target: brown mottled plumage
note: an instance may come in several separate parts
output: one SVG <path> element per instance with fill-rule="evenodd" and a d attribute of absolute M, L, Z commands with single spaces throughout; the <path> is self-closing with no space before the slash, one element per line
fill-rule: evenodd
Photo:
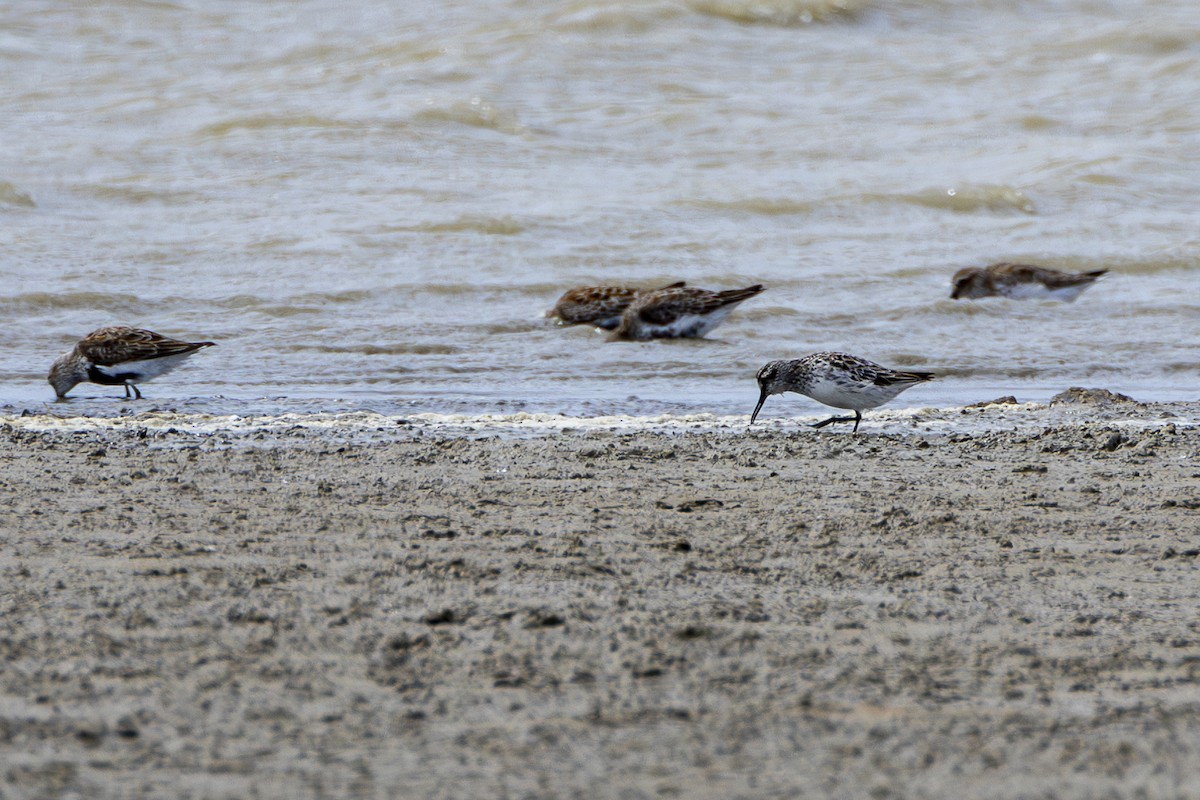
<path fill-rule="evenodd" d="M 575 287 L 564 293 L 546 316 L 558 319 L 560 325 L 591 324 L 609 331 L 617 327 L 623 312 L 639 293 L 651 291 L 628 286 L 597 286 L 595 287 Z M 687 284 L 681 281 L 662 288 L 681 288 Z"/>
<path fill-rule="evenodd" d="M 670 287 L 640 294 L 625 310 L 610 340 L 631 340 L 640 341 L 659 338 L 680 338 L 701 337 L 718 325 L 739 304 L 763 291 L 763 286 L 755 285 L 743 289 L 715 291 L 696 288 Z"/>
<path fill-rule="evenodd" d="M 965 268 L 956 272 L 952 279 L 951 299 L 975 299 L 994 296 L 1001 296 L 1016 299 L 1051 299 L 1071 302 L 1085 289 L 1108 271 L 1103 269 L 1081 273 L 1067 273 L 1034 265 L 1001 262 L 984 268 Z"/>
<path fill-rule="evenodd" d="M 73 350 L 63 355 L 53 363 L 47 378 L 61 400 L 77 384 L 85 381 L 105 385 L 124 385 L 127 399 L 132 389 L 136 399 L 142 398 L 137 384 L 171 371 L 195 351 L 216 344 L 212 342 L 187 342 L 166 337 L 152 331 L 125 326 L 113 326 L 95 330 L 79 341 Z"/>

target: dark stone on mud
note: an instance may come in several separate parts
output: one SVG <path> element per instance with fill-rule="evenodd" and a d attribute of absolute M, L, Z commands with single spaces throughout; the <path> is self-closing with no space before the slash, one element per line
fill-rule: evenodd
<path fill-rule="evenodd" d="M 964 406 L 964 408 L 983 408 L 994 405 L 1015 405 L 1020 403 L 1012 394 L 987 401 L 981 401 Z"/>
<path fill-rule="evenodd" d="M 1107 405 L 1117 403 L 1138 403 L 1134 399 L 1128 396 L 1105 389 L 1093 389 L 1078 387 L 1071 387 L 1051 398 L 1050 405 L 1070 404 L 1087 405 Z"/>

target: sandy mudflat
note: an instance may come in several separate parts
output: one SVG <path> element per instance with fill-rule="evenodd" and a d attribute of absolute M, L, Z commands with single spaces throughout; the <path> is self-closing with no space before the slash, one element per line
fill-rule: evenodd
<path fill-rule="evenodd" d="M 1118 405 L 879 414 L 862 435 L 774 420 L 752 431 L 721 419 L 694 424 L 498 423 L 385 418 L 226 420 L 147 413 L 106 420 L 0 418 L 0 489 L 3 493 L 0 798 L 495 797 L 866 797 L 887 798 L 1196 797 L 1200 772 L 1200 407 Z"/>

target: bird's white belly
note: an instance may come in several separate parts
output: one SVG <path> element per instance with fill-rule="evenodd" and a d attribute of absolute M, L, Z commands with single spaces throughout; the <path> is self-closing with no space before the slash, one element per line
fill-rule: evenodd
<path fill-rule="evenodd" d="M 841 381 L 828 378 L 815 377 L 808 388 L 804 393 L 816 401 L 835 408 L 858 410 L 873 408 L 883 404 L 896 394 L 888 391 L 888 387 L 881 387 L 873 384 L 851 381 Z"/>
<path fill-rule="evenodd" d="M 703 337 L 726 318 L 732 312 L 734 305 L 729 305 L 715 310 L 706 314 L 683 314 L 673 321 L 664 325 L 651 326 L 656 336 L 682 338 Z"/>
<path fill-rule="evenodd" d="M 696 315 L 692 319 L 692 324 L 694 331 L 691 335 L 697 337 L 703 337 L 714 328 L 726 319 L 734 309 L 737 304 L 732 304 L 715 310 L 703 315 Z"/>
<path fill-rule="evenodd" d="M 1010 285 L 1003 293 L 1008 298 L 1020 300 L 1054 300 L 1064 302 L 1070 302 L 1076 299 L 1082 291 L 1087 288 L 1088 284 L 1051 289 L 1038 282 L 1028 282 Z"/>
<path fill-rule="evenodd" d="M 181 354 L 146 360 L 123 362 L 119 364 L 107 366 L 96 365 L 95 369 L 109 376 L 132 375 L 137 377 L 125 379 L 127 383 L 133 383 L 144 382 L 167 373 L 179 366 L 191 353 Z"/>

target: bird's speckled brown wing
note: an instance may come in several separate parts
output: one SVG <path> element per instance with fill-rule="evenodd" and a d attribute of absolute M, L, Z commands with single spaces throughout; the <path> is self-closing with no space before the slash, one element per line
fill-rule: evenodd
<path fill-rule="evenodd" d="M 1040 283 L 1051 290 L 1091 283 L 1108 271 L 1100 270 L 1081 273 L 1068 273 L 1034 265 L 1002 262 L 988 266 L 987 271 L 999 281 L 1010 283 Z"/>
<path fill-rule="evenodd" d="M 593 322 L 620 315 L 636 295 L 637 290 L 631 287 L 615 286 L 601 286 L 597 287 L 577 287 L 564 292 L 549 315 L 557 318 L 564 324 L 580 324 Z"/>
<path fill-rule="evenodd" d="M 904 371 L 886 369 L 875 376 L 874 381 L 875 385 L 884 386 L 888 386 L 898 384 L 904 384 L 917 383 L 935 379 L 934 373 L 928 372 Z"/>
<path fill-rule="evenodd" d="M 611 322 L 610 327 L 614 327 L 622 313 L 637 296 L 645 291 L 632 287 L 620 286 L 598 286 L 594 287 L 576 287 L 565 292 L 548 315 L 559 319 L 563 325 L 582 324 L 604 324 Z M 677 282 L 663 289 L 679 288 L 685 286 L 685 282 Z"/>
<path fill-rule="evenodd" d="M 664 289 L 647 293 L 639 298 L 635 305 L 636 312 L 640 320 L 653 325 L 668 325 L 687 315 L 701 315 L 708 314 L 724 306 L 743 301 L 763 291 L 761 284 L 741 289 L 715 292 L 697 288 L 668 287 Z"/>
<path fill-rule="evenodd" d="M 110 366 L 132 361 L 140 361 L 188 353 L 207 346 L 212 346 L 214 342 L 187 342 L 166 337 L 152 331 L 125 326 L 115 326 L 98 329 L 89 334 L 77 344 L 76 351 L 91 363 L 101 366 Z"/>

